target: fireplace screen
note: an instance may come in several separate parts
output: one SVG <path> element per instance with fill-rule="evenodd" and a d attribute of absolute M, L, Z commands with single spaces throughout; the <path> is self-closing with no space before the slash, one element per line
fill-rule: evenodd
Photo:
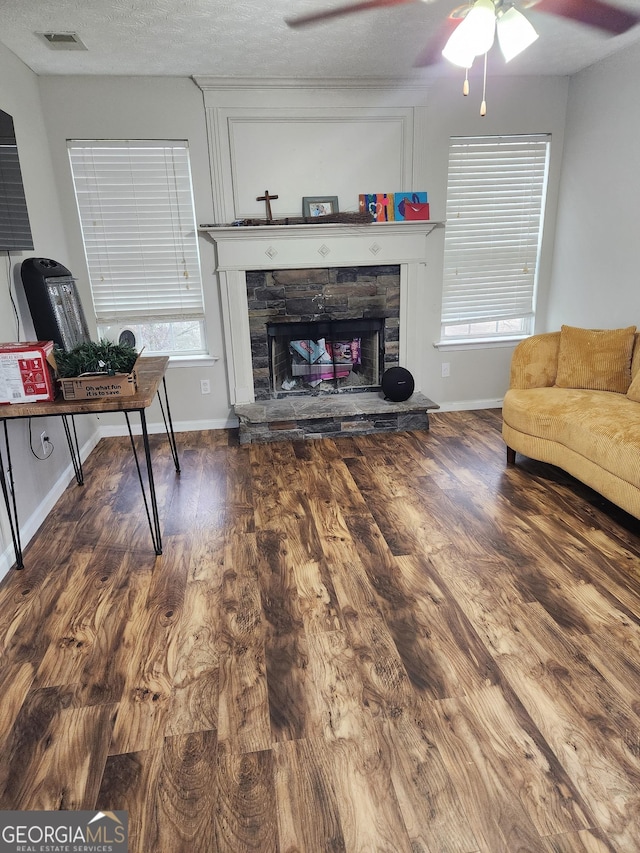
<path fill-rule="evenodd" d="M 384 319 L 364 319 L 360 320 L 331 320 L 315 322 L 285 322 L 267 324 L 271 392 L 278 397 L 293 393 L 334 393 L 338 391 L 361 390 L 376 390 L 380 388 L 382 368 L 384 361 Z"/>

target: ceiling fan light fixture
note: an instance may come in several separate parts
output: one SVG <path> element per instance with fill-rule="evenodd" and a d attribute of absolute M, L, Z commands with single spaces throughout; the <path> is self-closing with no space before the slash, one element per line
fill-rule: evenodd
<path fill-rule="evenodd" d="M 471 9 L 453 32 L 441 54 L 448 60 L 459 67 L 470 68 L 475 57 L 487 53 L 493 44 L 495 36 L 496 24 L 496 10 L 493 0 L 476 0 Z"/>
<path fill-rule="evenodd" d="M 448 40 L 442 52 L 442 56 L 448 61 L 457 66 L 467 69 L 471 67 L 475 58 L 475 54 L 470 49 L 466 39 L 458 35 L 462 25 L 461 23 L 452 34 Z"/>
<path fill-rule="evenodd" d="M 497 35 L 500 48 L 506 63 L 517 56 L 538 39 L 538 34 L 526 17 L 513 6 L 497 18 Z"/>

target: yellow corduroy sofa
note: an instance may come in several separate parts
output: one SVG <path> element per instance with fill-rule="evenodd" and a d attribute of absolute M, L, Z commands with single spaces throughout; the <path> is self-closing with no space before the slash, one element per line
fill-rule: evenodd
<path fill-rule="evenodd" d="M 509 388 L 504 398 L 502 435 L 507 446 L 507 463 L 514 464 L 517 453 L 558 466 L 634 516 L 640 519 L 640 337 L 635 326 L 616 330 L 589 330 L 563 326 L 561 331 L 535 335 L 518 343 L 512 358 Z"/>

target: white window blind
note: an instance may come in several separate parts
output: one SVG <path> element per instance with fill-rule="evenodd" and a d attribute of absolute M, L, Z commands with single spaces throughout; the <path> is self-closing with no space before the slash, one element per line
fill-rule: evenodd
<path fill-rule="evenodd" d="M 101 325 L 159 321 L 202 320 L 204 315 L 201 277 L 188 148 L 186 142 L 164 141 L 107 142 L 71 141 L 68 147 L 97 321 Z"/>
<path fill-rule="evenodd" d="M 464 138 L 452 138 L 450 146 L 445 239 L 442 321 L 442 337 L 495 337 L 509 334 L 510 330 L 529 331 L 534 310 L 537 268 L 542 225 L 550 137 L 545 135 Z"/>

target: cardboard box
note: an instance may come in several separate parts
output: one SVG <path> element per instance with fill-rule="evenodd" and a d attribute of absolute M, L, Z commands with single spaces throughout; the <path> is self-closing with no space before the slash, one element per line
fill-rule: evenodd
<path fill-rule="evenodd" d="M 56 390 L 53 355 L 53 341 L 39 341 L 37 342 L 18 342 L 0 343 L 0 404 L 44 401 L 51 401 L 55 398 Z"/>
<path fill-rule="evenodd" d="M 106 397 L 122 397 L 133 396 L 137 389 L 137 376 L 136 369 L 138 362 L 137 360 L 130 374 L 118 373 L 111 376 L 104 374 L 88 374 L 83 376 L 68 378 L 61 378 L 60 383 L 65 400 L 74 400 L 72 401 L 98 399 Z"/>

